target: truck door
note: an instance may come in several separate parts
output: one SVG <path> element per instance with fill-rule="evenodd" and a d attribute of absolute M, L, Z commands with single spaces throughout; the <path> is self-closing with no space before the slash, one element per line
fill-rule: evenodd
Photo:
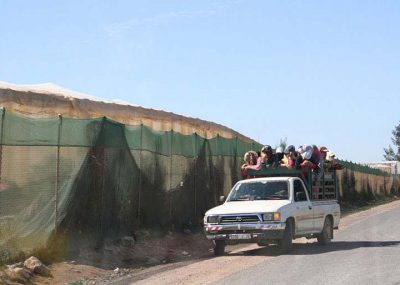
<path fill-rule="evenodd" d="M 295 208 L 296 213 L 295 218 L 296 233 L 309 233 L 313 231 L 314 227 L 313 212 L 313 208 L 311 203 L 309 199 L 308 200 L 308 195 L 302 182 L 300 179 L 295 179 L 293 182 L 293 189 Z"/>
<path fill-rule="evenodd" d="M 327 210 L 328 206 L 327 204 L 321 205 L 320 203 L 316 202 L 315 202 L 313 206 L 314 210 L 314 222 L 315 232 L 321 232 L 324 224 L 325 218 L 325 211 Z"/>

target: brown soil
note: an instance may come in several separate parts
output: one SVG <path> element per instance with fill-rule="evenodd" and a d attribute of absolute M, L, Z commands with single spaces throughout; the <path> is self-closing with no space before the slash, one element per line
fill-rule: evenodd
<path fill-rule="evenodd" d="M 149 231 L 140 231 L 136 233 L 136 241 L 131 245 L 123 245 L 120 240 L 107 241 L 101 250 L 95 250 L 88 248 L 84 249 L 75 260 L 68 260 L 49 265 L 53 277 L 48 278 L 36 276 L 31 280 L 33 284 L 72 284 L 76 285 L 81 284 L 103 284 L 107 281 L 127 275 L 136 274 L 146 268 L 156 265 L 169 264 L 182 261 L 187 261 L 199 258 L 209 253 L 212 249 L 212 245 L 210 241 L 206 239 L 203 233 L 174 233 L 170 232 L 165 234 L 155 231 Z"/>

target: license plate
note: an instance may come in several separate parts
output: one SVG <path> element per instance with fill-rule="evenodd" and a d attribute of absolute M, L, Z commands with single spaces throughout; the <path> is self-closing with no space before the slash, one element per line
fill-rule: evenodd
<path fill-rule="evenodd" d="M 230 234 L 230 239 L 251 239 L 251 234 Z"/>

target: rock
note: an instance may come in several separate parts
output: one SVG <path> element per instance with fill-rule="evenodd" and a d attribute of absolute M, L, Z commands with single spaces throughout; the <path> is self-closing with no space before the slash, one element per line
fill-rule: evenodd
<path fill-rule="evenodd" d="M 181 254 L 186 256 L 190 254 L 186 251 L 183 251 Z"/>
<path fill-rule="evenodd" d="M 135 243 L 135 241 L 133 237 L 131 236 L 126 236 L 121 239 L 121 244 L 126 247 L 133 247 Z"/>
<path fill-rule="evenodd" d="M 24 266 L 23 263 L 24 262 L 19 262 L 11 265 L 7 265 L 8 270 L 9 269 L 22 268 Z"/>
<path fill-rule="evenodd" d="M 118 267 L 114 269 L 114 273 L 118 274 L 120 270 Z"/>
<path fill-rule="evenodd" d="M 32 276 L 32 272 L 25 268 L 16 268 L 15 267 L 14 272 L 27 279 L 30 279 Z"/>
<path fill-rule="evenodd" d="M 31 277 L 31 272 L 28 270 L 24 268 L 21 268 L 17 267 L 13 269 L 8 269 L 7 268 L 6 273 L 11 281 L 17 282 L 23 284 L 27 283 L 28 281 Z"/>
<path fill-rule="evenodd" d="M 161 263 L 159 259 L 155 258 L 150 258 L 146 261 L 146 265 L 157 265 Z"/>
<path fill-rule="evenodd" d="M 24 265 L 26 268 L 37 274 L 48 277 L 49 276 L 51 276 L 50 269 L 41 262 L 40 260 L 33 256 L 31 256 L 31 257 L 26 260 L 25 259 Z"/>

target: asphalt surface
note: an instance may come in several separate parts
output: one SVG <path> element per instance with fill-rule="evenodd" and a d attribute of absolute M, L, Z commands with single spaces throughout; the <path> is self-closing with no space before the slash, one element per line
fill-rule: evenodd
<path fill-rule="evenodd" d="M 270 257 L 255 265 L 225 277 L 213 283 L 214 285 L 227 284 L 249 284 L 253 285 L 262 284 L 371 284 L 400 284 L 400 206 L 381 213 L 374 213 L 370 216 L 352 220 L 343 228 L 335 232 L 334 240 L 329 245 L 321 246 L 316 243 L 307 244 L 301 243 L 296 243 L 293 251 L 286 255 L 280 255 L 272 248 L 258 249 L 245 253 L 241 261 L 246 263 L 246 256 L 262 255 Z"/>
<path fill-rule="evenodd" d="M 163 285 L 188 284 L 192 285 L 209 284 L 217 285 L 226 284 L 313 284 L 400 284 L 400 199 L 396 201 L 353 213 L 341 219 L 338 231 L 334 232 L 334 239 L 331 244 L 324 246 L 317 245 L 316 239 L 308 240 L 304 238 L 294 240 L 294 250 L 289 254 L 281 255 L 276 246 L 260 247 L 255 244 L 228 246 L 224 256 L 216 257 L 210 252 L 197 259 L 151 267 L 133 275 L 123 277 L 106 284 L 119 285 Z"/>

